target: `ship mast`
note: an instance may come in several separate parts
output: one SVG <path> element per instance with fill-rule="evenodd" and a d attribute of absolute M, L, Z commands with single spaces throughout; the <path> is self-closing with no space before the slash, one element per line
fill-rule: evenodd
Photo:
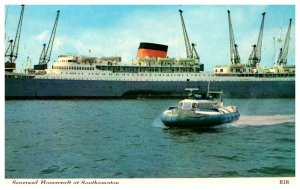
<path fill-rule="evenodd" d="M 59 15 L 60 11 L 58 9 L 55 21 L 50 38 L 47 48 L 46 49 L 46 44 L 43 44 L 43 49 L 39 59 L 39 64 L 34 66 L 34 69 L 38 70 L 42 70 L 47 69 L 47 64 L 50 60 L 51 54 L 53 47 L 54 40 L 57 26 Z"/>
<path fill-rule="evenodd" d="M 191 47 L 187 32 L 184 21 L 182 13 L 184 12 L 181 10 L 179 10 L 180 14 L 181 22 L 183 31 L 184 39 L 185 43 L 186 51 L 187 58 L 192 58 L 193 56 L 192 48 Z"/>
<path fill-rule="evenodd" d="M 235 42 L 233 30 L 230 14 L 230 12 L 231 11 L 227 10 L 228 14 L 229 31 L 230 43 L 230 56 L 232 64 L 240 64 L 240 58 L 237 47 L 239 46 L 235 43 Z"/>
<path fill-rule="evenodd" d="M 288 30 L 286 35 L 285 42 L 283 48 L 280 48 L 279 56 L 277 61 L 277 65 L 286 65 L 287 61 L 288 52 L 289 46 L 290 37 L 291 27 L 292 19 L 290 19 L 289 24 Z"/>
<path fill-rule="evenodd" d="M 248 60 L 248 64 L 253 68 L 258 68 L 259 66 L 258 64 L 261 60 L 261 51 L 262 43 L 263 31 L 265 14 L 266 14 L 264 11 L 262 14 L 263 17 L 262 18 L 261 27 L 260 25 L 260 30 L 257 43 L 253 45 L 253 49 L 250 55 Z"/>
<path fill-rule="evenodd" d="M 14 40 L 9 40 L 9 44 L 7 49 L 5 53 L 5 58 L 6 56 L 7 60 L 5 63 L 5 71 L 11 72 L 16 68 L 16 64 L 15 62 L 18 56 L 18 51 L 20 39 L 22 24 L 23 17 L 24 11 L 24 5 L 21 5 L 21 12 L 17 29 L 16 35 Z"/>

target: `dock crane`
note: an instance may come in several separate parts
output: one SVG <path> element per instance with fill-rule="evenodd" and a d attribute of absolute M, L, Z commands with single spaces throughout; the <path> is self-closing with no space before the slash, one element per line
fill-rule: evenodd
<path fill-rule="evenodd" d="M 200 67 L 199 71 L 204 71 L 204 63 L 203 65 L 200 61 L 200 58 L 198 53 L 195 48 L 196 44 L 192 43 L 190 43 L 187 32 L 184 21 L 183 16 L 183 11 L 179 9 L 181 22 L 183 31 L 184 38 L 186 50 L 186 54 L 187 58 L 190 58 L 194 60 L 197 65 L 198 63 Z"/>
<path fill-rule="evenodd" d="M 17 29 L 16 35 L 14 40 L 9 40 L 8 48 L 7 49 L 5 53 L 6 60 L 5 65 L 5 71 L 9 72 L 13 72 L 13 69 L 14 71 L 16 67 L 16 63 L 15 62 L 18 56 L 18 53 L 20 38 L 21 33 L 22 25 L 24 10 L 24 5 L 21 5 L 21 12 Z"/>
<path fill-rule="evenodd" d="M 240 64 L 240 58 L 238 50 L 238 46 L 235 42 L 233 31 L 233 29 L 230 15 L 230 11 L 228 10 L 227 9 L 228 16 L 229 30 L 230 46 L 230 56 L 231 62 L 234 66 L 236 64 Z"/>
<path fill-rule="evenodd" d="M 263 12 L 262 15 L 262 20 L 260 28 L 260 30 L 257 43 L 253 45 L 253 49 L 249 57 L 248 61 L 248 65 L 253 68 L 258 68 L 259 66 L 258 64 L 261 60 L 261 52 L 262 42 L 263 32 L 264 24 L 265 12 Z"/>
<path fill-rule="evenodd" d="M 45 43 L 44 45 L 43 43 L 43 47 L 42 52 L 39 59 L 39 63 L 38 65 L 34 65 L 34 70 L 43 70 L 47 69 L 47 65 L 50 60 L 52 50 L 55 36 L 58 20 L 60 12 L 58 9 L 55 21 L 50 38 L 47 48 Z"/>
<path fill-rule="evenodd" d="M 193 56 L 193 54 L 190 42 L 188 36 L 184 21 L 182 13 L 184 12 L 181 10 L 179 10 L 180 14 L 181 21 L 183 32 L 185 44 L 186 50 L 186 54 L 187 58 L 192 58 Z"/>
<path fill-rule="evenodd" d="M 289 20 L 289 25 L 285 40 L 285 42 L 283 48 L 280 48 L 279 53 L 278 59 L 277 61 L 277 65 L 286 65 L 287 61 L 288 52 L 289 46 L 290 37 L 291 27 L 292 19 Z"/>
<path fill-rule="evenodd" d="M 199 55 L 196 50 L 195 46 L 197 45 L 193 43 L 191 44 L 192 46 L 192 57 L 200 61 L 200 59 Z"/>

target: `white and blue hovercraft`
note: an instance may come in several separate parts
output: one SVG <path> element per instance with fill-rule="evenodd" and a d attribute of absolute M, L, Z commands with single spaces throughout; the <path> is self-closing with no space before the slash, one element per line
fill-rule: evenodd
<path fill-rule="evenodd" d="M 212 126 L 231 122 L 239 119 L 240 115 L 238 111 L 237 106 L 224 106 L 223 99 L 223 91 L 209 91 L 209 85 L 207 93 L 202 95 L 198 94 L 194 94 L 193 91 L 199 90 L 196 88 L 190 88 L 184 89 L 190 91 L 189 98 L 184 100 L 180 101 L 178 107 L 170 107 L 161 115 L 161 119 L 164 125 L 168 127 L 194 128 L 207 128 Z"/>

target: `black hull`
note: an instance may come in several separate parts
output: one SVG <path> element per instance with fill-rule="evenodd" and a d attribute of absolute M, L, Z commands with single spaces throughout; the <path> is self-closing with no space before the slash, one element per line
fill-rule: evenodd
<path fill-rule="evenodd" d="M 208 81 L 115 81 L 93 80 L 78 80 L 56 79 L 47 79 L 19 78 L 7 77 L 5 80 L 5 100 L 14 99 L 78 99 L 87 98 L 89 99 L 106 98 L 179 98 L 186 97 L 186 93 L 185 88 L 198 88 L 205 93 L 208 85 Z M 295 80 L 249 81 L 225 81 L 219 80 L 217 81 L 210 81 L 210 90 L 223 90 L 225 98 L 295 98 Z"/>

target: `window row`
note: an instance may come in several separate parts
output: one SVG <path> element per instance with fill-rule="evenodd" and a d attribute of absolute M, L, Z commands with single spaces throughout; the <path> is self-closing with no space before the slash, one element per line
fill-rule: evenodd
<path fill-rule="evenodd" d="M 52 69 L 68 70 L 94 70 L 94 67 L 85 67 L 71 66 L 52 66 Z"/>

